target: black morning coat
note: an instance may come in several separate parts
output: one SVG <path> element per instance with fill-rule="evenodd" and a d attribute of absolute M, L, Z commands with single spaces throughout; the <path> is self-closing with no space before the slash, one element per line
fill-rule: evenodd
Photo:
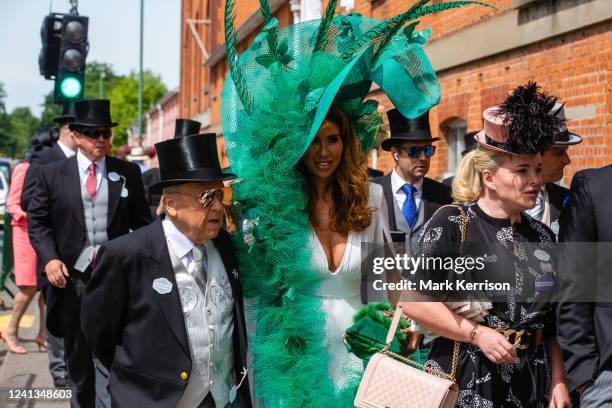
<path fill-rule="evenodd" d="M 81 193 L 81 182 L 76 155 L 68 159 L 53 162 L 39 167 L 34 191 L 28 203 L 28 223 L 30 240 L 42 265 L 53 259 L 60 259 L 69 270 L 69 274 L 81 274 L 72 268 L 86 243 L 86 233 Z M 112 157 L 106 156 L 107 173 L 115 172 L 119 175 L 125 177 L 125 187 L 128 191 L 127 197 L 121 197 L 123 180 L 114 181 L 108 180 L 108 213 L 107 234 L 109 240 L 120 236 L 151 223 L 151 215 L 145 199 L 139 167 L 135 164 Z M 47 328 L 54 335 L 62 338 L 61 319 L 58 302 L 66 288 L 62 289 L 49 285 L 46 293 L 47 313 Z"/>
<path fill-rule="evenodd" d="M 129 235 L 109 242 L 100 248 L 98 260 L 83 300 L 82 313 L 82 328 L 86 338 L 96 356 L 110 369 L 110 390 L 113 407 L 174 407 L 183 394 L 188 383 L 192 365 L 187 334 L 177 285 L 161 221 L 159 220 Z M 242 369 L 246 366 L 247 343 L 241 287 L 236 275 L 237 264 L 230 235 L 222 229 L 213 242 L 223 261 L 233 293 L 234 301 L 234 331 L 233 336 L 234 364 L 236 380 L 240 381 Z M 163 277 L 172 283 L 172 290 L 165 294 L 158 293 L 152 288 L 153 280 Z M 247 378 L 238 390 L 247 406 L 251 406 Z"/>
<path fill-rule="evenodd" d="M 27 213 L 28 204 L 35 188 L 38 177 L 38 173 L 40 166 L 53 162 L 67 159 L 63 151 L 60 147 L 56 141 L 51 147 L 38 151 L 33 151 L 29 159 L 30 166 L 27 171 L 24 182 L 21 198 L 21 207 L 23 211 Z M 37 258 L 37 288 L 40 289 L 44 288 L 48 282 L 46 276 L 43 272 L 44 267 Z"/>
<path fill-rule="evenodd" d="M 588 244 L 573 251 L 563 250 L 560 262 L 559 277 L 564 280 L 576 282 L 574 288 L 583 300 L 595 296 L 599 303 L 575 302 L 563 302 L 559 304 L 557 312 L 557 339 L 562 349 L 570 392 L 590 381 L 594 381 L 602 370 L 612 370 L 612 258 L 612 164 L 599 169 L 591 169 L 578 172 L 574 175 L 567 204 L 561 215 L 559 222 L 560 226 L 559 241 L 565 243 L 579 242 L 584 243 L 606 243 L 597 249 L 597 244 Z"/>

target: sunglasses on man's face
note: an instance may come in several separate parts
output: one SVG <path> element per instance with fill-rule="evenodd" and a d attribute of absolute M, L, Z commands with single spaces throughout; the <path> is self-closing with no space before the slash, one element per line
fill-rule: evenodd
<path fill-rule="evenodd" d="M 80 129 L 78 132 L 87 137 L 95 139 L 99 138 L 101 136 L 106 139 L 109 139 L 112 135 L 112 131 L 109 129 Z"/>
<path fill-rule="evenodd" d="M 198 196 L 195 196 L 188 194 L 180 192 L 174 192 L 174 194 L 184 195 L 190 197 L 197 199 L 200 204 L 203 208 L 207 208 L 211 206 L 217 198 L 222 204 L 224 197 L 224 189 L 220 188 L 216 188 L 202 191 Z"/>
<path fill-rule="evenodd" d="M 407 155 L 412 158 L 419 158 L 424 151 L 426 157 L 430 157 L 434 155 L 435 153 L 436 147 L 431 145 L 427 145 L 429 146 L 411 146 L 405 149 L 404 150 Z"/>
<path fill-rule="evenodd" d="M 206 190 L 201 193 L 199 198 L 199 202 L 203 208 L 209 207 L 213 204 L 215 200 L 220 200 L 218 201 L 223 202 L 224 194 L 224 189 L 220 188 Z"/>

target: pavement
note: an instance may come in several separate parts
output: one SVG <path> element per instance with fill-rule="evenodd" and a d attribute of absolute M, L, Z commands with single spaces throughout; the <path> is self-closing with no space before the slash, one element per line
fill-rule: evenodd
<path fill-rule="evenodd" d="M 20 342 L 29 352 L 24 355 L 20 355 L 9 353 L 4 343 L 0 340 L 0 408 L 7 407 L 33 407 L 56 408 L 66 408 L 71 405 L 66 401 L 50 401 L 39 398 L 20 398 L 13 400 L 9 400 L 9 393 L 12 389 L 14 396 L 17 389 L 31 389 L 40 393 L 42 389 L 55 390 L 64 390 L 54 388 L 52 378 L 48 370 L 48 359 L 46 350 L 39 351 L 34 339 L 38 331 L 39 319 L 37 294 L 29 306 L 20 324 L 19 335 Z M 12 303 L 12 297 L 5 291 L 0 294 L 4 304 L 4 308 L 0 309 L 0 332 L 4 329 L 10 318 Z M 11 280 L 7 280 L 7 288 L 14 294 L 18 291 Z"/>

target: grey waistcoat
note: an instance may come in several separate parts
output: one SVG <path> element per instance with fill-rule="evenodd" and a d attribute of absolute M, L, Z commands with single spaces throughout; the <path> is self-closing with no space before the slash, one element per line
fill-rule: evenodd
<path fill-rule="evenodd" d="M 100 245 L 108 241 L 107 230 L 108 198 L 108 182 L 107 177 L 103 176 L 96 194 L 93 200 L 88 196 L 84 182 L 81 178 L 81 197 L 83 206 L 85 226 L 87 231 L 86 237 L 87 241 L 76 262 L 74 268 L 82 272 L 84 272 L 90 264 L 93 259 L 93 255 Z"/>

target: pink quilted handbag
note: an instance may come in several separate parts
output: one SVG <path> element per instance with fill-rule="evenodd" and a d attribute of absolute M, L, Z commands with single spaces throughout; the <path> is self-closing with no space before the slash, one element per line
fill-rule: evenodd
<path fill-rule="evenodd" d="M 458 395 L 458 387 L 455 383 L 455 374 L 457 365 L 459 349 L 459 343 L 455 342 L 450 375 L 421 365 L 405 357 L 390 351 L 388 347 L 393 339 L 402 313 L 400 304 L 398 305 L 395 312 L 391 326 L 387 335 L 385 347 L 370 359 L 360 384 L 354 404 L 358 408 L 451 408 L 455 406 Z M 422 371 L 407 364 L 409 364 L 421 367 Z"/>

